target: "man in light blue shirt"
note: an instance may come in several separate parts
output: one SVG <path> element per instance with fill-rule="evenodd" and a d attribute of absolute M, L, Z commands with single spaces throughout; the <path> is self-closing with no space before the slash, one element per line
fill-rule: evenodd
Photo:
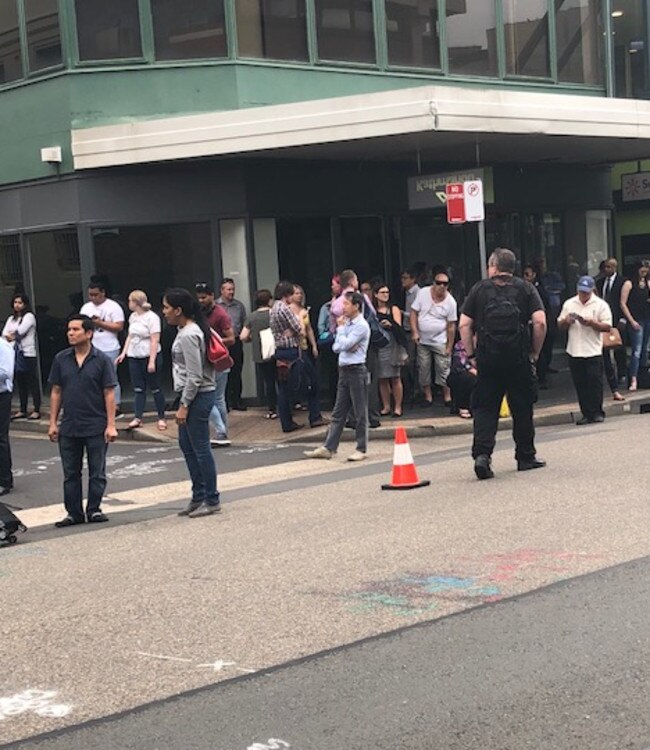
<path fill-rule="evenodd" d="M 9 429 L 11 413 L 11 407 L 15 358 L 14 346 L 3 338 L 0 341 L 0 497 L 7 494 L 13 489 L 12 461 L 9 438 Z"/>
<path fill-rule="evenodd" d="M 357 444 L 355 452 L 348 457 L 348 461 L 360 461 L 366 459 L 368 436 L 368 403 L 369 375 L 365 364 L 370 337 L 370 328 L 363 315 L 364 296 L 358 292 L 346 292 L 343 301 L 343 315 L 338 318 L 335 339 L 332 347 L 333 351 L 339 354 L 339 377 L 335 404 L 324 446 L 303 453 L 306 457 L 315 458 L 330 459 L 337 450 L 346 420 L 351 413 L 355 415 Z"/>

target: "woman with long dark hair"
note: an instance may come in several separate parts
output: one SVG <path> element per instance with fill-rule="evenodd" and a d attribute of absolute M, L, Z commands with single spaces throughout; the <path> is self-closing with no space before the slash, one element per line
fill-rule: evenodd
<path fill-rule="evenodd" d="M 11 419 L 23 419 L 36 420 L 40 419 L 41 394 L 37 374 L 36 325 L 36 319 L 31 309 L 29 298 L 23 293 L 15 293 L 12 298 L 11 304 L 13 313 L 7 320 L 2 332 L 2 337 L 13 344 L 16 352 L 14 377 L 18 388 L 20 408 Z M 34 410 L 27 416 L 28 397 L 31 392 Z"/>
<path fill-rule="evenodd" d="M 634 273 L 632 278 L 625 281 L 621 290 L 620 308 L 629 324 L 628 331 L 632 348 L 632 354 L 629 366 L 629 391 L 636 391 L 638 386 L 638 372 L 640 367 L 645 367 L 647 363 L 647 351 L 650 334 L 650 261 L 642 260 L 636 264 Z"/>
<path fill-rule="evenodd" d="M 180 288 L 170 288 L 163 295 L 162 313 L 167 323 L 177 327 L 178 331 L 172 346 L 172 370 L 174 389 L 180 396 L 180 403 L 176 415 L 180 447 L 184 455 L 192 483 L 192 497 L 190 503 L 179 515 L 187 516 L 207 515 L 221 511 L 216 475 L 216 467 L 210 444 L 209 417 L 215 402 L 215 370 L 206 358 L 206 346 L 210 336 L 210 330 L 199 303 L 188 290 Z"/>
<path fill-rule="evenodd" d="M 379 390 L 382 403 L 381 416 L 387 416 L 391 414 L 391 394 L 393 401 L 392 417 L 396 418 L 402 417 L 403 397 L 403 387 L 401 379 L 401 368 L 406 362 L 406 350 L 404 346 L 406 338 L 401 327 L 402 323 L 402 314 L 399 308 L 390 301 L 390 287 L 379 280 L 374 286 L 372 293 L 372 302 L 375 308 L 380 325 L 390 334 L 391 340 L 390 345 L 378 350 L 379 367 L 378 372 Z"/>

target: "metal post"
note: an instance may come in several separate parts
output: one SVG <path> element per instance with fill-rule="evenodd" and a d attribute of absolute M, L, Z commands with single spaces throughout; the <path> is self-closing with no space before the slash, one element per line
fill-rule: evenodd
<path fill-rule="evenodd" d="M 485 225 L 484 221 L 477 222 L 479 246 L 479 251 L 481 270 L 481 279 L 487 279 L 487 261 L 486 248 Z"/>

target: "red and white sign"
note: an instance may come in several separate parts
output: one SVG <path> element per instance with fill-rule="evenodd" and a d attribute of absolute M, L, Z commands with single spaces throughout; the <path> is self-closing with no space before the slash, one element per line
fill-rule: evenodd
<path fill-rule="evenodd" d="M 464 182 L 464 195 L 465 213 L 466 221 L 471 222 L 484 221 L 485 217 L 485 212 L 483 194 L 483 185 L 482 180 L 472 180 Z"/>
<path fill-rule="evenodd" d="M 465 208 L 465 200 L 464 183 L 451 183 L 446 185 L 446 197 L 447 217 L 448 223 L 453 224 L 463 223 L 466 221 Z"/>

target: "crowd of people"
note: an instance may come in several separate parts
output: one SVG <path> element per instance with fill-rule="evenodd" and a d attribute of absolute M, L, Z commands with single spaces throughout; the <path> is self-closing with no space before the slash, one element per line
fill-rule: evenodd
<path fill-rule="evenodd" d="M 519 470 L 544 467 L 535 454 L 532 412 L 539 387 L 547 387 L 556 332 L 566 331 L 569 366 L 582 413 L 581 425 L 603 420 L 603 374 L 615 400 L 623 400 L 622 381 L 634 392 L 645 369 L 650 331 L 650 261 L 639 262 L 632 279 L 620 278 L 615 258 L 603 261 L 598 277 L 580 276 L 575 295 L 563 301 L 564 284 L 558 273 L 548 272 L 543 262 L 523 266 L 522 278 L 516 277 L 517 259 L 511 251 L 497 248 L 488 262 L 488 278 L 471 288 L 460 311 L 444 267 L 404 269 L 398 295 L 381 279 L 361 283 L 355 271 L 347 268 L 331 279 L 331 294 L 312 321 L 301 286 L 282 279 L 273 290 L 258 289 L 250 314 L 237 298 L 233 278 L 222 279 L 217 291 L 210 282 L 197 282 L 194 290 L 168 289 L 162 301 L 162 317 L 176 332 L 171 349 L 175 420 L 192 485 L 192 499 L 182 515 L 210 514 L 220 511 L 213 447 L 229 445 L 229 411 L 247 409 L 242 399 L 242 368 L 248 343 L 263 386 L 267 420 L 277 420 L 284 434 L 303 428 L 294 413 L 306 410 L 310 427 L 329 426 L 324 444 L 304 455 L 329 460 L 337 450 L 344 428 L 355 429 L 357 447 L 348 460 L 361 462 L 368 453 L 368 429 L 378 427 L 382 418 L 402 418 L 405 404 L 429 407 L 436 401 L 462 419 L 473 419 L 475 472 L 479 479 L 492 478 L 491 460 L 501 400 L 507 395 L 514 422 L 515 456 Z M 105 466 L 106 446 L 116 438 L 115 420 L 122 416 L 118 366 L 127 363 L 134 396 L 134 415 L 128 427 L 135 430 L 143 425 L 147 391 L 152 394 L 159 431 L 167 430 L 167 406 L 162 387 L 161 321 L 143 290 L 132 290 L 128 297 L 128 321 L 123 307 L 108 295 L 106 279 L 92 277 L 86 303 L 67 321 L 68 348 L 55 355 L 48 379 L 51 389 L 49 437 L 58 442 L 63 466 L 66 516 L 57 526 L 108 520 L 99 506 L 106 486 Z M 20 290 L 13 297 L 0 342 L 0 496 L 13 488 L 8 430 L 10 419 L 40 420 L 41 401 L 37 370 L 37 323 L 27 296 Z M 214 368 L 207 354 L 214 335 L 227 354 L 228 366 Z M 321 414 L 321 381 L 325 378 L 333 407 L 330 421 Z M 84 452 L 89 466 L 89 489 L 86 510 L 82 506 L 81 472 Z M 11 415 L 11 401 L 14 381 L 19 393 L 19 409 Z M 629 339 L 631 354 L 628 371 L 625 338 Z"/>

